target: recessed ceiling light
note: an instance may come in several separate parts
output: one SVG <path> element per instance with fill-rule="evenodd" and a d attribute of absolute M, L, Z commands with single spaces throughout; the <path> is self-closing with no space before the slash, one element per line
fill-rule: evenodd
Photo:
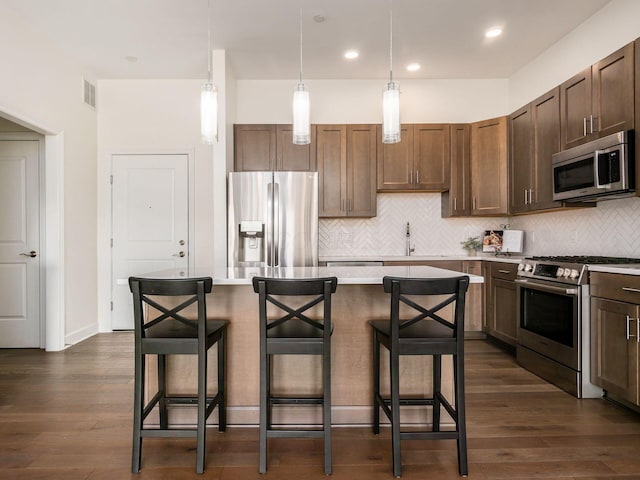
<path fill-rule="evenodd" d="M 408 65 L 407 65 L 406 69 L 408 70 L 406 71 L 414 72 L 418 71 L 421 67 L 420 64 L 416 63 L 412 63 Z"/>
<path fill-rule="evenodd" d="M 356 50 L 351 49 L 353 50 L 348 50 L 344 53 L 344 57 L 347 59 L 354 59 L 358 58 L 359 54 L 360 53 Z"/>
<path fill-rule="evenodd" d="M 485 32 L 485 37 L 490 38 L 494 38 L 500 36 L 502 33 L 502 28 L 498 27 L 495 27 L 491 28 Z"/>

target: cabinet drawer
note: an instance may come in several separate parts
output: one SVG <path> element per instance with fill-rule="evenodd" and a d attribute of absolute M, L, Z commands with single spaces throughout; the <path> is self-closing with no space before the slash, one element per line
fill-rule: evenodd
<path fill-rule="evenodd" d="M 512 281 L 516 279 L 517 270 L 518 264 L 513 263 L 497 262 L 491 262 L 491 277 L 506 280 Z"/>
<path fill-rule="evenodd" d="M 640 304 L 640 276 L 596 272 L 592 272 L 590 275 L 591 296 L 606 298 L 634 304 Z"/>

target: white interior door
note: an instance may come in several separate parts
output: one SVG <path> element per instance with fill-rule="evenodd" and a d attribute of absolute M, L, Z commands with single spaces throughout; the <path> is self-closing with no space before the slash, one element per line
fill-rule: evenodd
<path fill-rule="evenodd" d="M 188 155 L 165 155 L 112 155 L 112 162 L 112 320 L 112 329 L 133 329 L 133 315 L 132 298 L 128 284 L 128 277 L 173 268 L 188 268 L 189 250 Z"/>
<path fill-rule="evenodd" d="M 0 348 L 41 348 L 40 302 L 39 215 L 39 142 L 34 140 L 1 140 L 0 145 Z"/>

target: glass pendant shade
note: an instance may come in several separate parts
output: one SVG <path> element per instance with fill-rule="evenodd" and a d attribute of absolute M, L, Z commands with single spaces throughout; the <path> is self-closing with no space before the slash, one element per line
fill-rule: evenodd
<path fill-rule="evenodd" d="M 298 83 L 294 92 L 293 99 L 293 144 L 302 145 L 310 144 L 311 140 L 310 125 L 310 101 L 309 92 L 303 83 Z"/>
<path fill-rule="evenodd" d="M 204 83 L 201 89 L 201 132 L 202 142 L 206 144 L 212 144 L 218 141 L 218 107 L 217 90 L 213 83 Z"/>
<path fill-rule="evenodd" d="M 382 137 L 382 142 L 386 144 L 396 143 L 400 142 L 400 96 L 399 83 L 397 82 L 389 81 L 383 93 L 383 114 Z"/>

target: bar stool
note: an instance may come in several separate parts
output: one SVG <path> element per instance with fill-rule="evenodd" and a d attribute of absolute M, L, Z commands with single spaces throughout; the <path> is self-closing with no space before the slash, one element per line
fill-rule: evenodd
<path fill-rule="evenodd" d="M 253 282 L 254 291 L 259 294 L 260 346 L 260 384 L 259 473 L 267 473 L 267 438 L 290 438 L 295 437 L 324 439 L 324 471 L 328 476 L 332 470 L 331 443 L 331 335 L 333 328 L 331 317 L 331 296 L 337 289 L 337 277 L 306 279 L 278 279 L 259 277 L 254 277 Z M 322 355 L 323 396 L 307 397 L 275 396 L 271 392 L 272 356 L 280 354 Z M 272 406 L 283 404 L 299 405 L 318 404 L 323 406 L 323 430 L 286 429 L 272 428 Z M 305 312 L 320 303 L 324 307 L 321 321 L 309 317 Z M 301 296 L 314 297 L 300 306 L 299 304 Z"/>
<path fill-rule="evenodd" d="M 391 294 L 391 304 L 390 319 L 369 321 L 373 331 L 373 432 L 378 435 L 380 428 L 380 408 L 391 421 L 394 477 L 401 477 L 401 440 L 416 439 L 457 439 L 459 475 L 464 476 L 468 474 L 465 417 L 464 376 L 464 319 L 465 297 L 470 279 L 466 276 L 450 278 L 418 279 L 391 277 L 383 277 L 384 292 Z M 429 398 L 415 398 L 401 397 L 399 389 L 399 359 L 401 355 L 433 355 L 433 396 Z M 431 431 L 400 432 L 400 405 L 421 405 L 432 406 L 433 422 Z M 455 409 L 441 391 L 441 355 L 453 355 L 453 362 Z M 390 351 L 390 398 L 383 398 L 380 392 L 380 347 L 381 343 Z M 455 431 L 440 431 L 440 413 L 442 405 L 455 422 Z M 454 302 L 454 314 L 452 323 L 437 313 Z M 424 306 L 429 297 L 447 295 L 446 299 L 436 299 L 440 302 L 429 308 Z M 401 303 L 405 305 L 401 314 Z"/>
<path fill-rule="evenodd" d="M 140 472 L 142 439 L 146 437 L 196 437 L 196 473 L 204 473 L 206 421 L 217 405 L 219 418 L 219 432 L 226 430 L 225 371 L 225 338 L 228 320 L 207 318 L 205 295 L 213 290 L 211 277 L 184 279 L 150 279 L 130 277 L 129 282 L 134 304 L 135 338 L 134 420 L 132 458 L 132 473 Z M 173 354 L 197 355 L 198 367 L 198 377 L 197 395 L 187 396 L 171 396 L 166 393 L 166 357 Z M 197 428 L 169 428 L 167 407 L 176 404 L 197 405 Z M 157 354 L 158 370 L 158 390 L 145 406 L 144 400 L 145 380 L 145 355 Z M 207 351 L 217 343 L 217 395 L 207 397 Z M 159 408 L 159 428 L 144 427 L 144 420 L 157 404 Z M 182 296 L 173 302 L 180 302 L 174 308 L 159 304 L 154 297 L 171 297 Z M 185 309 L 195 303 L 197 308 L 197 319 L 186 318 Z"/>

